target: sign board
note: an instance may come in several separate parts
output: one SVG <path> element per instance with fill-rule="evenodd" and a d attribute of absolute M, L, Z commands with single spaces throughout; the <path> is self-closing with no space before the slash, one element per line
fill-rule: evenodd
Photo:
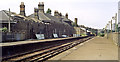
<path fill-rule="evenodd" d="M 53 34 L 54 39 L 55 38 L 58 38 L 58 35 L 57 34 Z"/>
<path fill-rule="evenodd" d="M 39 39 L 45 39 L 44 34 L 36 34 L 37 39 L 41 40 Z"/>
<path fill-rule="evenodd" d="M 73 37 L 77 37 L 77 35 L 75 34 L 73 34 Z"/>
<path fill-rule="evenodd" d="M 67 37 L 67 35 L 62 35 L 62 37 Z"/>
<path fill-rule="evenodd" d="M 120 27 L 120 21 L 118 24 L 118 27 Z"/>
<path fill-rule="evenodd" d="M 80 37 L 80 34 L 73 34 L 73 37 Z"/>

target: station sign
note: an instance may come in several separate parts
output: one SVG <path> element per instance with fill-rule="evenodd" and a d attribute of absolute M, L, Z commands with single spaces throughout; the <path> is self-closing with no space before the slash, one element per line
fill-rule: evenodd
<path fill-rule="evenodd" d="M 37 39 L 41 40 L 39 39 L 45 39 L 45 38 L 44 34 L 36 34 Z"/>
<path fill-rule="evenodd" d="M 62 35 L 62 37 L 67 37 L 67 35 Z"/>
<path fill-rule="evenodd" d="M 53 34 L 54 39 L 55 38 L 58 38 L 58 35 L 57 34 Z"/>

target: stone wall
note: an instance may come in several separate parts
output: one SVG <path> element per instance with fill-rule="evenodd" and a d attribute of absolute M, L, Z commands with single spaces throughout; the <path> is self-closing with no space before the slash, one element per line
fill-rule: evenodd
<path fill-rule="evenodd" d="M 119 46 L 120 45 L 120 41 L 119 40 L 120 39 L 120 33 L 118 34 L 118 33 L 109 33 L 105 35 L 105 36 L 107 39 L 112 40 L 117 45 Z M 118 41 L 119 41 L 119 42 Z"/>
<path fill-rule="evenodd" d="M 51 22 L 48 24 L 47 24 L 40 22 L 34 22 L 36 21 L 29 19 L 31 20 L 26 19 L 16 18 L 15 20 L 18 22 L 14 24 L 11 24 L 11 33 L 19 33 L 24 34 L 25 39 L 36 39 L 35 33 L 36 34 L 44 34 L 46 39 L 49 38 L 53 38 L 53 34 L 58 34 L 59 37 L 63 37 L 61 36 L 64 35 L 70 36 L 75 33 L 75 31 L 73 27 L 67 24 L 62 23 L 58 22 L 60 23 L 56 22 Z M 4 24 L 3 23 L 3 27 L 7 27 L 8 28 L 8 24 L 7 26 Z"/>

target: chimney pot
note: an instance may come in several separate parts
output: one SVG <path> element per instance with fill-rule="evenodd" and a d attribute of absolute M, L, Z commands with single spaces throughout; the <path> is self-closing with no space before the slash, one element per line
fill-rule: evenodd
<path fill-rule="evenodd" d="M 24 5 L 24 2 L 21 2 L 21 5 Z"/>
<path fill-rule="evenodd" d="M 39 2 L 38 7 L 39 12 L 45 13 L 44 12 L 44 2 Z"/>
<path fill-rule="evenodd" d="M 62 16 L 62 13 L 59 13 L 60 16 Z"/>

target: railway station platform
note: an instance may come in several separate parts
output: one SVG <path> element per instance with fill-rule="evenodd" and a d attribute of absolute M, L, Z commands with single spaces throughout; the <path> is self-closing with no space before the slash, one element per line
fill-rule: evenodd
<path fill-rule="evenodd" d="M 103 37 L 95 37 L 87 41 L 86 42 L 76 46 L 71 49 L 68 50 L 58 55 L 57 55 L 54 57 L 48 60 L 80 60 L 82 61 L 80 62 L 85 62 L 83 61 L 82 60 L 111 60 L 109 61 L 104 61 L 107 62 L 114 62 L 118 61 L 118 47 L 115 43 L 114 45 L 114 42 Z M 103 62 L 101 61 L 95 61 L 98 62 Z M 92 62 L 96 62 L 94 61 L 89 61 Z M 111 61 L 114 60 L 116 61 Z M 85 61 L 86 62 L 88 61 Z"/>
<path fill-rule="evenodd" d="M 57 41 L 64 40 L 68 40 L 73 39 L 82 38 L 82 36 L 80 37 L 73 37 L 61 38 L 48 39 L 36 40 L 30 40 L 22 41 L 12 42 L 0 43 L 0 47 L 10 46 L 21 45 L 28 44 L 37 43 L 48 42 Z"/>
<path fill-rule="evenodd" d="M 38 40 L 34 40 L 20 41 L 14 42 L 0 43 L 0 48 L 2 48 L 2 57 L 4 58 L 14 56 L 16 55 L 25 53 L 38 50 L 42 49 L 40 50 L 44 49 L 49 48 L 54 46 L 63 44 L 69 42 L 71 42 L 73 40 L 78 40 L 79 39 L 89 37 L 87 36 L 83 36 L 85 37 L 80 36 L 82 37 L 73 37 L 63 38 L 49 39 Z"/>

